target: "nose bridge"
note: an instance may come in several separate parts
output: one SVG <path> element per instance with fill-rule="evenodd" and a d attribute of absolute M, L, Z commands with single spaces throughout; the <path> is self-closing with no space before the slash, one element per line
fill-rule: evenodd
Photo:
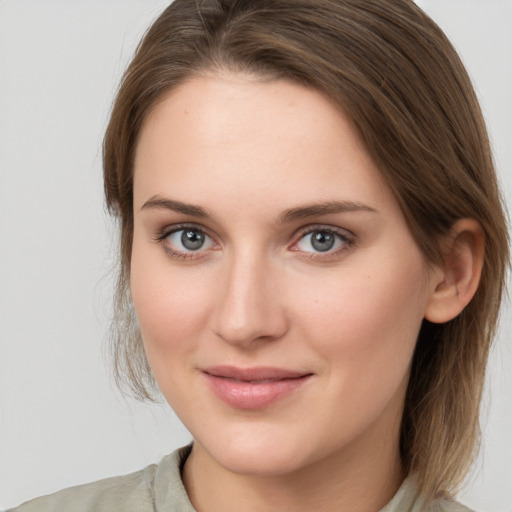
<path fill-rule="evenodd" d="M 281 296 L 276 291 L 276 273 L 270 258 L 247 247 L 232 254 L 225 264 L 214 324 L 214 328 L 217 334 L 226 341 L 233 344 L 247 345 L 258 339 L 274 339 L 283 335 L 287 328 L 286 318 Z"/>

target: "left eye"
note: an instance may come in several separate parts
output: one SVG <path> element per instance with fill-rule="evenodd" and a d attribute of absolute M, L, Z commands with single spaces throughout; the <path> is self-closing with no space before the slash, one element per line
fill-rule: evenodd
<path fill-rule="evenodd" d="M 183 228 L 185 229 L 180 229 L 173 232 L 167 236 L 167 243 L 179 252 L 191 252 L 208 249 L 215 245 L 212 239 L 201 230 L 190 228 Z"/>
<path fill-rule="evenodd" d="M 342 235 L 329 230 L 315 230 L 304 235 L 297 244 L 298 250 L 306 252 L 314 252 L 323 253 L 337 249 L 348 243 L 347 238 Z"/>

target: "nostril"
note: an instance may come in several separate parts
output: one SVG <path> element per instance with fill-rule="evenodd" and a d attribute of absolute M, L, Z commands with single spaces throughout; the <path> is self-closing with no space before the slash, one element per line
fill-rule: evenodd
<path fill-rule="evenodd" d="M 224 280 L 212 317 L 212 323 L 215 334 L 228 343 L 235 344 L 246 347 L 250 346 L 256 341 L 261 342 L 279 339 L 287 331 L 287 322 L 282 305 L 282 296 L 276 293 L 275 280 L 272 279 L 272 271 L 270 264 L 263 260 L 262 255 L 256 256 L 257 252 L 244 247 L 243 254 L 239 253 L 230 261 L 226 261 Z"/>

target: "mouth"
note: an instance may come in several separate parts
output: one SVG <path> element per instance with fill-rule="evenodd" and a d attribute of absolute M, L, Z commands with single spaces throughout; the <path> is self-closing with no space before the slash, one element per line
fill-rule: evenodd
<path fill-rule="evenodd" d="M 202 371 L 212 392 L 226 404 L 236 409 L 253 410 L 262 409 L 271 405 L 298 391 L 314 374 L 279 368 L 267 367 L 241 368 L 228 366 L 205 367 Z"/>

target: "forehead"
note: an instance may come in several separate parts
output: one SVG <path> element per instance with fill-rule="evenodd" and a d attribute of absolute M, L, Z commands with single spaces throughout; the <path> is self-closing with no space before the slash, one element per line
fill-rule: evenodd
<path fill-rule="evenodd" d="M 293 206 L 294 202 L 309 202 L 315 200 L 363 199 L 378 202 L 384 198 L 389 200 L 387 186 L 349 118 L 327 97 L 318 91 L 284 80 L 264 81 L 242 75 L 197 76 L 169 93 L 157 104 L 143 125 L 136 150 L 135 169 L 135 200 L 140 202 L 155 194 L 181 194 L 182 198 L 193 203 L 203 200 L 205 192 L 224 201 L 233 194 L 250 205 L 256 196 L 261 200 L 279 201 L 284 208 Z"/>

